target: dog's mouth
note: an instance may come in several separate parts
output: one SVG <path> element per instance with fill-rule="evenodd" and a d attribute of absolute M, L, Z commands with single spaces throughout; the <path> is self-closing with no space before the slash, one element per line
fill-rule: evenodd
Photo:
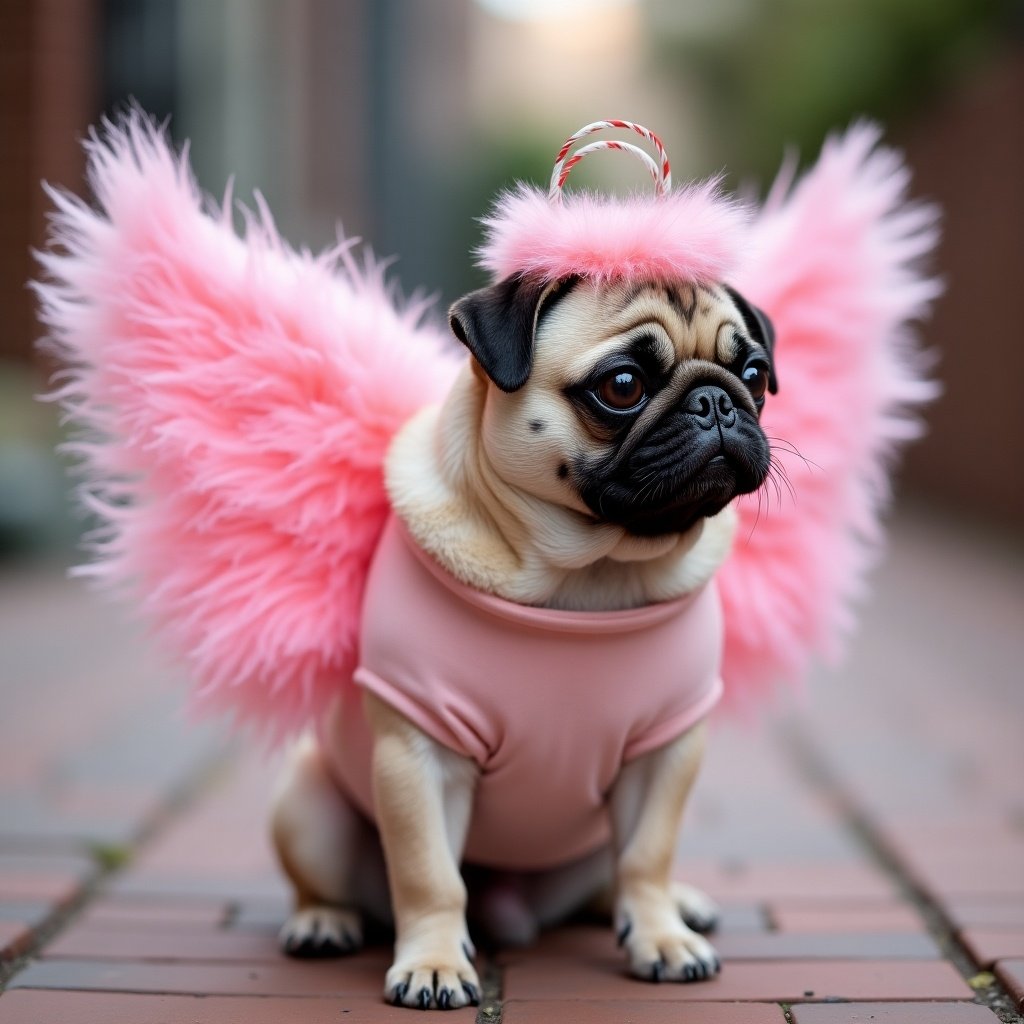
<path fill-rule="evenodd" d="M 742 411 L 726 424 L 698 422 L 684 412 L 666 417 L 633 447 L 627 459 L 612 462 L 604 472 L 592 470 L 580 494 L 598 520 L 619 524 L 637 536 L 654 536 L 684 532 L 703 518 L 716 514 L 737 496 L 757 490 L 768 476 L 770 447 L 755 418 Z"/>

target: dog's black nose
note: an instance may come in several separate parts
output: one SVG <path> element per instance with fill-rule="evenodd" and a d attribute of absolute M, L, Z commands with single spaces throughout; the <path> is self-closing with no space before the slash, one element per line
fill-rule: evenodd
<path fill-rule="evenodd" d="M 708 431 L 718 425 L 724 428 L 732 426 L 736 417 L 735 408 L 728 394 L 721 388 L 715 385 L 704 385 L 693 388 L 686 396 L 683 406 L 684 410 L 694 416 L 700 426 Z"/>

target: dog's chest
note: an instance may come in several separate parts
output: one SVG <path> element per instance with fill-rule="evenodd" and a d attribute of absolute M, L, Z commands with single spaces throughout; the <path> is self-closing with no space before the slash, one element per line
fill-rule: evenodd
<path fill-rule="evenodd" d="M 561 612 L 523 607 L 462 586 L 415 548 L 394 521 L 384 533 L 372 567 L 364 603 L 358 686 L 375 693 L 439 743 L 475 761 L 481 770 L 465 854 L 467 861 L 523 869 L 546 867 L 584 855 L 608 840 L 605 800 L 622 764 L 674 739 L 706 714 L 719 697 L 722 623 L 717 594 L 711 585 L 682 600 L 623 612 Z M 369 761 L 370 742 L 362 715 L 345 714 L 327 741 L 343 786 L 370 812 Z"/>

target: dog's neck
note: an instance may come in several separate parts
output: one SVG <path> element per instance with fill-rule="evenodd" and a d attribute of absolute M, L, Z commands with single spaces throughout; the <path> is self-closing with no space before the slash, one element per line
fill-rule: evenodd
<path fill-rule="evenodd" d="M 728 554 L 736 519 L 731 506 L 685 533 L 652 538 L 636 537 L 615 524 L 597 522 L 587 513 L 544 500 L 504 481 L 495 471 L 479 439 L 486 389 L 468 369 L 459 377 L 444 405 L 423 410 L 403 427 L 392 444 L 386 462 L 386 483 L 392 506 L 419 545 L 464 583 L 518 603 L 565 609 L 606 610 L 636 607 L 680 596 L 705 584 Z"/>

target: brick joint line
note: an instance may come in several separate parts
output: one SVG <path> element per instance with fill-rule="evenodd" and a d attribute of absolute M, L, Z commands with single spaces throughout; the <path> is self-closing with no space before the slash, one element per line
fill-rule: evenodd
<path fill-rule="evenodd" d="M 481 972 L 481 1001 L 476 1020 L 477 1024 L 501 1024 L 503 1013 L 503 978 L 502 969 L 492 957 L 488 956 Z"/>
<path fill-rule="evenodd" d="M 32 962 L 44 948 L 61 935 L 104 890 L 107 882 L 119 875 L 130 871 L 140 851 L 170 827 L 196 803 L 230 765 L 233 756 L 232 752 L 223 752 L 204 759 L 182 780 L 173 785 L 150 813 L 140 822 L 135 840 L 131 843 L 123 862 L 116 864 L 104 863 L 103 858 L 85 844 L 93 858 L 96 868 L 95 872 L 82 886 L 81 890 L 64 906 L 55 908 L 33 932 L 28 947 L 16 957 L 0 963 L 0 995 L 5 991 L 9 982 Z"/>
<path fill-rule="evenodd" d="M 806 782 L 834 804 L 842 815 L 843 823 L 877 867 L 886 873 L 920 916 L 941 950 L 968 983 L 981 970 L 956 934 L 940 904 L 915 883 L 902 861 L 890 848 L 881 832 L 856 797 L 853 787 L 843 782 L 819 745 L 806 729 L 791 721 L 780 729 L 778 739 L 785 755 Z M 990 986 L 972 991 L 1006 1024 L 1024 1024 L 1024 1018 L 1016 1007 L 1016 1001 L 996 978 Z"/>

